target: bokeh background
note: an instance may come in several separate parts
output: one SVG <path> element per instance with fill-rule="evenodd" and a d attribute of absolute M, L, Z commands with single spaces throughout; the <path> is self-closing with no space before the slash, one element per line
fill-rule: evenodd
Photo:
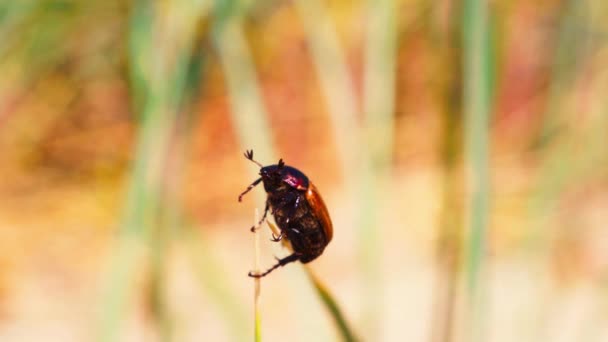
<path fill-rule="evenodd" d="M 334 240 L 309 269 L 325 284 L 357 338 L 364 341 L 608 341 L 608 2 L 601 0 L 482 1 L 358 0 L 216 0 L 132 1 L 24 0 L 0 2 L 0 341 L 245 341 L 253 339 L 253 281 L 245 275 L 253 268 L 253 236 L 249 231 L 255 208 L 263 209 L 264 192 L 259 186 L 239 204 L 236 197 L 257 177 L 258 168 L 241 155 L 251 147 L 260 163 L 273 164 L 280 158 L 304 171 L 322 192 L 334 222 Z M 342 339 L 332 316 L 299 263 L 275 271 L 262 281 L 261 308 L 262 341 L 333 341 Z M 262 231 L 262 268 L 289 253 Z"/>

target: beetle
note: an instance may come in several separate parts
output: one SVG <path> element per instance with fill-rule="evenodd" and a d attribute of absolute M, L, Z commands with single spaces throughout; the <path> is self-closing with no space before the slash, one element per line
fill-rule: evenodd
<path fill-rule="evenodd" d="M 250 227 L 252 232 L 266 220 L 269 210 L 274 218 L 276 223 L 280 230 L 279 236 L 272 235 L 275 242 L 285 239 L 290 242 L 293 250 L 292 254 L 281 259 L 277 259 L 278 263 L 263 273 L 248 272 L 250 277 L 261 278 L 278 268 L 292 262 L 299 261 L 303 263 L 311 262 L 321 255 L 333 236 L 333 226 L 326 206 L 318 190 L 305 174 L 293 167 L 286 165 L 281 158 L 277 164 L 264 166 L 253 159 L 253 150 L 248 150 L 243 154 L 246 158 L 260 167 L 259 178 L 249 185 L 246 190 L 239 195 L 238 199 L 240 203 L 244 195 L 262 182 L 267 195 L 264 213 L 257 226 Z"/>

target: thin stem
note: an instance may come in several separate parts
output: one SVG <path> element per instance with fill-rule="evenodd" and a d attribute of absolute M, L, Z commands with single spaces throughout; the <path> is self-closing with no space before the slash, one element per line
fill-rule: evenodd
<path fill-rule="evenodd" d="M 261 278 L 254 278 L 254 341 L 258 342 L 262 340 L 261 335 L 261 317 L 260 313 L 259 304 L 261 289 Z M 258 228 L 253 231 L 254 235 L 254 273 L 260 273 L 260 241 L 258 232 Z M 256 208 L 254 216 L 254 226 L 258 224 L 259 220 L 259 212 L 257 208 Z"/>

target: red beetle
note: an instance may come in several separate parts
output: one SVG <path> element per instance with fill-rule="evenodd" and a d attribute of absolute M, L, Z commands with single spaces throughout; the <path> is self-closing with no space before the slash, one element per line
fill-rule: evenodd
<path fill-rule="evenodd" d="M 282 159 L 275 165 L 264 166 L 253 159 L 253 150 L 248 150 L 244 155 L 249 160 L 260 166 L 259 178 L 252 183 L 239 197 L 239 203 L 245 194 L 262 181 L 267 195 L 266 205 L 263 216 L 258 225 L 260 225 L 266 220 L 268 211 L 270 210 L 281 232 L 278 237 L 273 236 L 273 241 L 279 241 L 286 238 L 291 244 L 293 249 L 293 254 L 278 260 L 278 263 L 263 273 L 249 273 L 249 277 L 263 277 L 279 267 L 298 260 L 305 264 L 312 261 L 322 254 L 325 248 L 332 239 L 333 231 L 332 223 L 326 206 L 317 189 L 304 173 L 293 167 L 285 165 Z"/>

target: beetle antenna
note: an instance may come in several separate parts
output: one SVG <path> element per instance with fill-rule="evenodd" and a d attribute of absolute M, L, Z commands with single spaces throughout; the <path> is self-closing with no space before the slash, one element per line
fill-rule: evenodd
<path fill-rule="evenodd" d="M 262 168 L 263 166 L 263 165 L 253 159 L 253 150 L 246 150 L 246 152 L 244 154 L 245 158 L 253 162 Z"/>
<path fill-rule="evenodd" d="M 291 262 L 293 262 L 299 260 L 299 255 L 295 253 L 292 254 L 282 259 L 277 259 L 278 263 L 266 271 L 262 273 L 256 273 L 250 272 L 249 271 L 248 276 L 255 278 L 260 278 L 265 276 L 272 272 L 274 270 Z"/>

